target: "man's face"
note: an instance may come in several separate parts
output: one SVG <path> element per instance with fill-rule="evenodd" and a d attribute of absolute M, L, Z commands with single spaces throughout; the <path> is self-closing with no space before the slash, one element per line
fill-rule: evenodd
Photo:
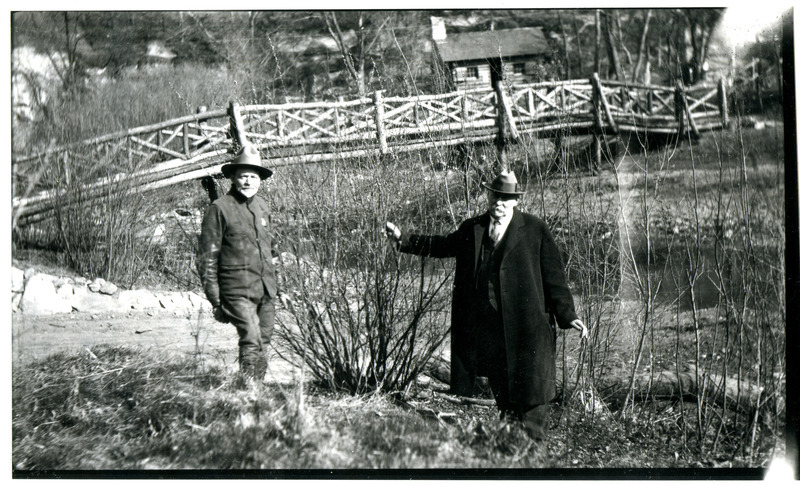
<path fill-rule="evenodd" d="M 232 179 L 235 188 L 243 195 L 248 198 L 254 196 L 258 191 L 260 187 L 261 179 L 257 172 L 254 170 L 246 168 L 238 168 Z"/>
<path fill-rule="evenodd" d="M 496 219 L 503 219 L 512 215 L 513 209 L 518 203 L 519 197 L 515 195 L 500 194 L 493 191 L 489 190 L 487 194 L 488 204 L 488 210 L 491 216 Z"/>

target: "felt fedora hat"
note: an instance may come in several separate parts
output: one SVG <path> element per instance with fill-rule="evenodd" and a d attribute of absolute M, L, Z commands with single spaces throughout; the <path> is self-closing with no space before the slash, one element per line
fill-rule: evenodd
<path fill-rule="evenodd" d="M 485 188 L 500 194 L 513 195 L 522 195 L 524 192 L 520 190 L 520 188 L 514 173 L 513 172 L 503 171 L 494 179 L 489 184 L 483 183 L 482 184 Z"/>
<path fill-rule="evenodd" d="M 242 168 L 248 168 L 256 171 L 262 180 L 271 176 L 273 171 L 263 166 L 260 154 L 257 148 L 252 145 L 248 144 L 243 146 L 231 162 L 222 166 L 221 170 L 224 176 L 230 178 L 234 175 L 237 169 Z"/>

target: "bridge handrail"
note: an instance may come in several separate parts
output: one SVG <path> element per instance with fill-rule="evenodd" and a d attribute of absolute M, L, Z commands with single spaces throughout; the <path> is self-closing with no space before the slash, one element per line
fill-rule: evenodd
<path fill-rule="evenodd" d="M 153 188 L 194 176 L 216 175 L 230 148 L 248 140 L 261 148 L 289 149 L 276 152 L 270 163 L 284 163 L 285 159 L 319 161 L 368 153 L 385 153 L 442 144 L 452 144 L 496 138 L 515 139 L 522 133 L 558 134 L 566 128 L 573 133 L 615 133 L 643 129 L 660 133 L 682 133 L 688 126 L 693 133 L 726 125 L 727 115 L 724 86 L 673 87 L 600 80 L 595 76 L 590 79 L 517 84 L 493 88 L 475 88 L 438 94 L 384 97 L 378 90 L 372 96 L 329 102 L 235 105 L 129 129 L 49 149 L 35 154 L 11 158 L 15 181 L 28 179 L 28 190 L 23 197 L 12 197 L 12 209 L 27 215 L 52 210 L 53 191 L 59 192 L 58 183 L 39 185 L 37 176 L 28 176 L 43 168 L 21 163 L 55 154 L 59 164 L 78 158 L 91 159 L 101 156 L 107 161 L 106 178 L 86 187 L 92 191 L 123 180 Z M 42 192 L 27 196 L 34 187 Z"/>
<path fill-rule="evenodd" d="M 92 138 L 57 146 L 37 153 L 11 158 L 15 163 L 28 161 L 48 155 L 65 151 L 74 148 L 96 145 L 110 141 L 153 132 L 174 126 L 192 122 L 201 122 L 216 118 L 220 118 L 226 116 L 226 109 L 219 109 L 191 115 L 188 115 L 156 123 L 118 131 Z"/>

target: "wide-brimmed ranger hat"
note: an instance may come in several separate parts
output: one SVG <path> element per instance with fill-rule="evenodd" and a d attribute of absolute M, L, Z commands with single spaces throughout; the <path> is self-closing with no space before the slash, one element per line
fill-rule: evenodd
<path fill-rule="evenodd" d="M 521 195 L 525 192 L 521 190 L 514 173 L 507 171 L 502 171 L 490 184 L 482 183 L 485 188 L 499 194 L 512 195 Z"/>
<path fill-rule="evenodd" d="M 231 162 L 222 166 L 221 170 L 224 176 L 228 178 L 232 178 L 239 168 L 246 168 L 254 170 L 258 173 L 260 178 L 263 180 L 270 177 L 274 172 L 263 165 L 259 151 L 255 146 L 248 144 L 243 146 Z"/>

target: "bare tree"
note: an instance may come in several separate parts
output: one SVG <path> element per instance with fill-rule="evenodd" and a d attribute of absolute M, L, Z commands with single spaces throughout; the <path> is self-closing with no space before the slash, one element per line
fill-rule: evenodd
<path fill-rule="evenodd" d="M 614 31 L 614 23 L 610 17 L 616 16 L 616 12 L 611 13 L 602 11 L 604 27 L 603 35 L 609 60 L 609 67 L 610 71 L 609 76 L 613 75 L 619 80 L 624 80 L 625 76 L 619 60 L 619 56 L 614 39 L 614 37 L 618 37 Z"/>
<path fill-rule="evenodd" d="M 595 13 L 595 46 L 594 69 L 594 73 L 599 73 L 600 68 L 601 48 L 601 25 L 600 18 L 601 10 L 596 8 Z"/>
<path fill-rule="evenodd" d="M 582 53 L 581 34 L 581 29 L 579 29 L 577 23 L 577 18 L 574 10 L 572 13 L 572 20 L 573 30 L 575 34 L 575 38 L 574 39 L 578 61 L 577 64 L 577 76 L 581 76 L 583 71 L 582 67 L 583 57 Z"/>
<path fill-rule="evenodd" d="M 383 29 L 390 17 L 386 16 L 380 25 L 374 32 L 371 41 L 367 44 L 367 33 L 364 12 L 358 12 L 356 36 L 356 46 L 352 47 L 348 44 L 334 12 L 323 12 L 323 17 L 326 26 L 331 36 L 336 43 L 347 71 L 356 84 L 360 97 L 366 93 L 366 82 L 365 69 L 366 59 L 375 46 Z"/>
<path fill-rule="evenodd" d="M 563 19 L 559 10 L 557 13 L 558 19 L 563 41 L 563 45 L 565 60 L 565 79 L 571 79 L 571 74 L 569 52 L 569 46 L 568 37 Z"/>
<path fill-rule="evenodd" d="M 647 38 L 649 25 L 652 15 L 652 9 L 647 9 L 641 35 L 639 41 L 637 60 L 633 72 L 633 82 L 637 82 L 640 80 L 641 70 L 646 61 L 647 53 Z"/>

